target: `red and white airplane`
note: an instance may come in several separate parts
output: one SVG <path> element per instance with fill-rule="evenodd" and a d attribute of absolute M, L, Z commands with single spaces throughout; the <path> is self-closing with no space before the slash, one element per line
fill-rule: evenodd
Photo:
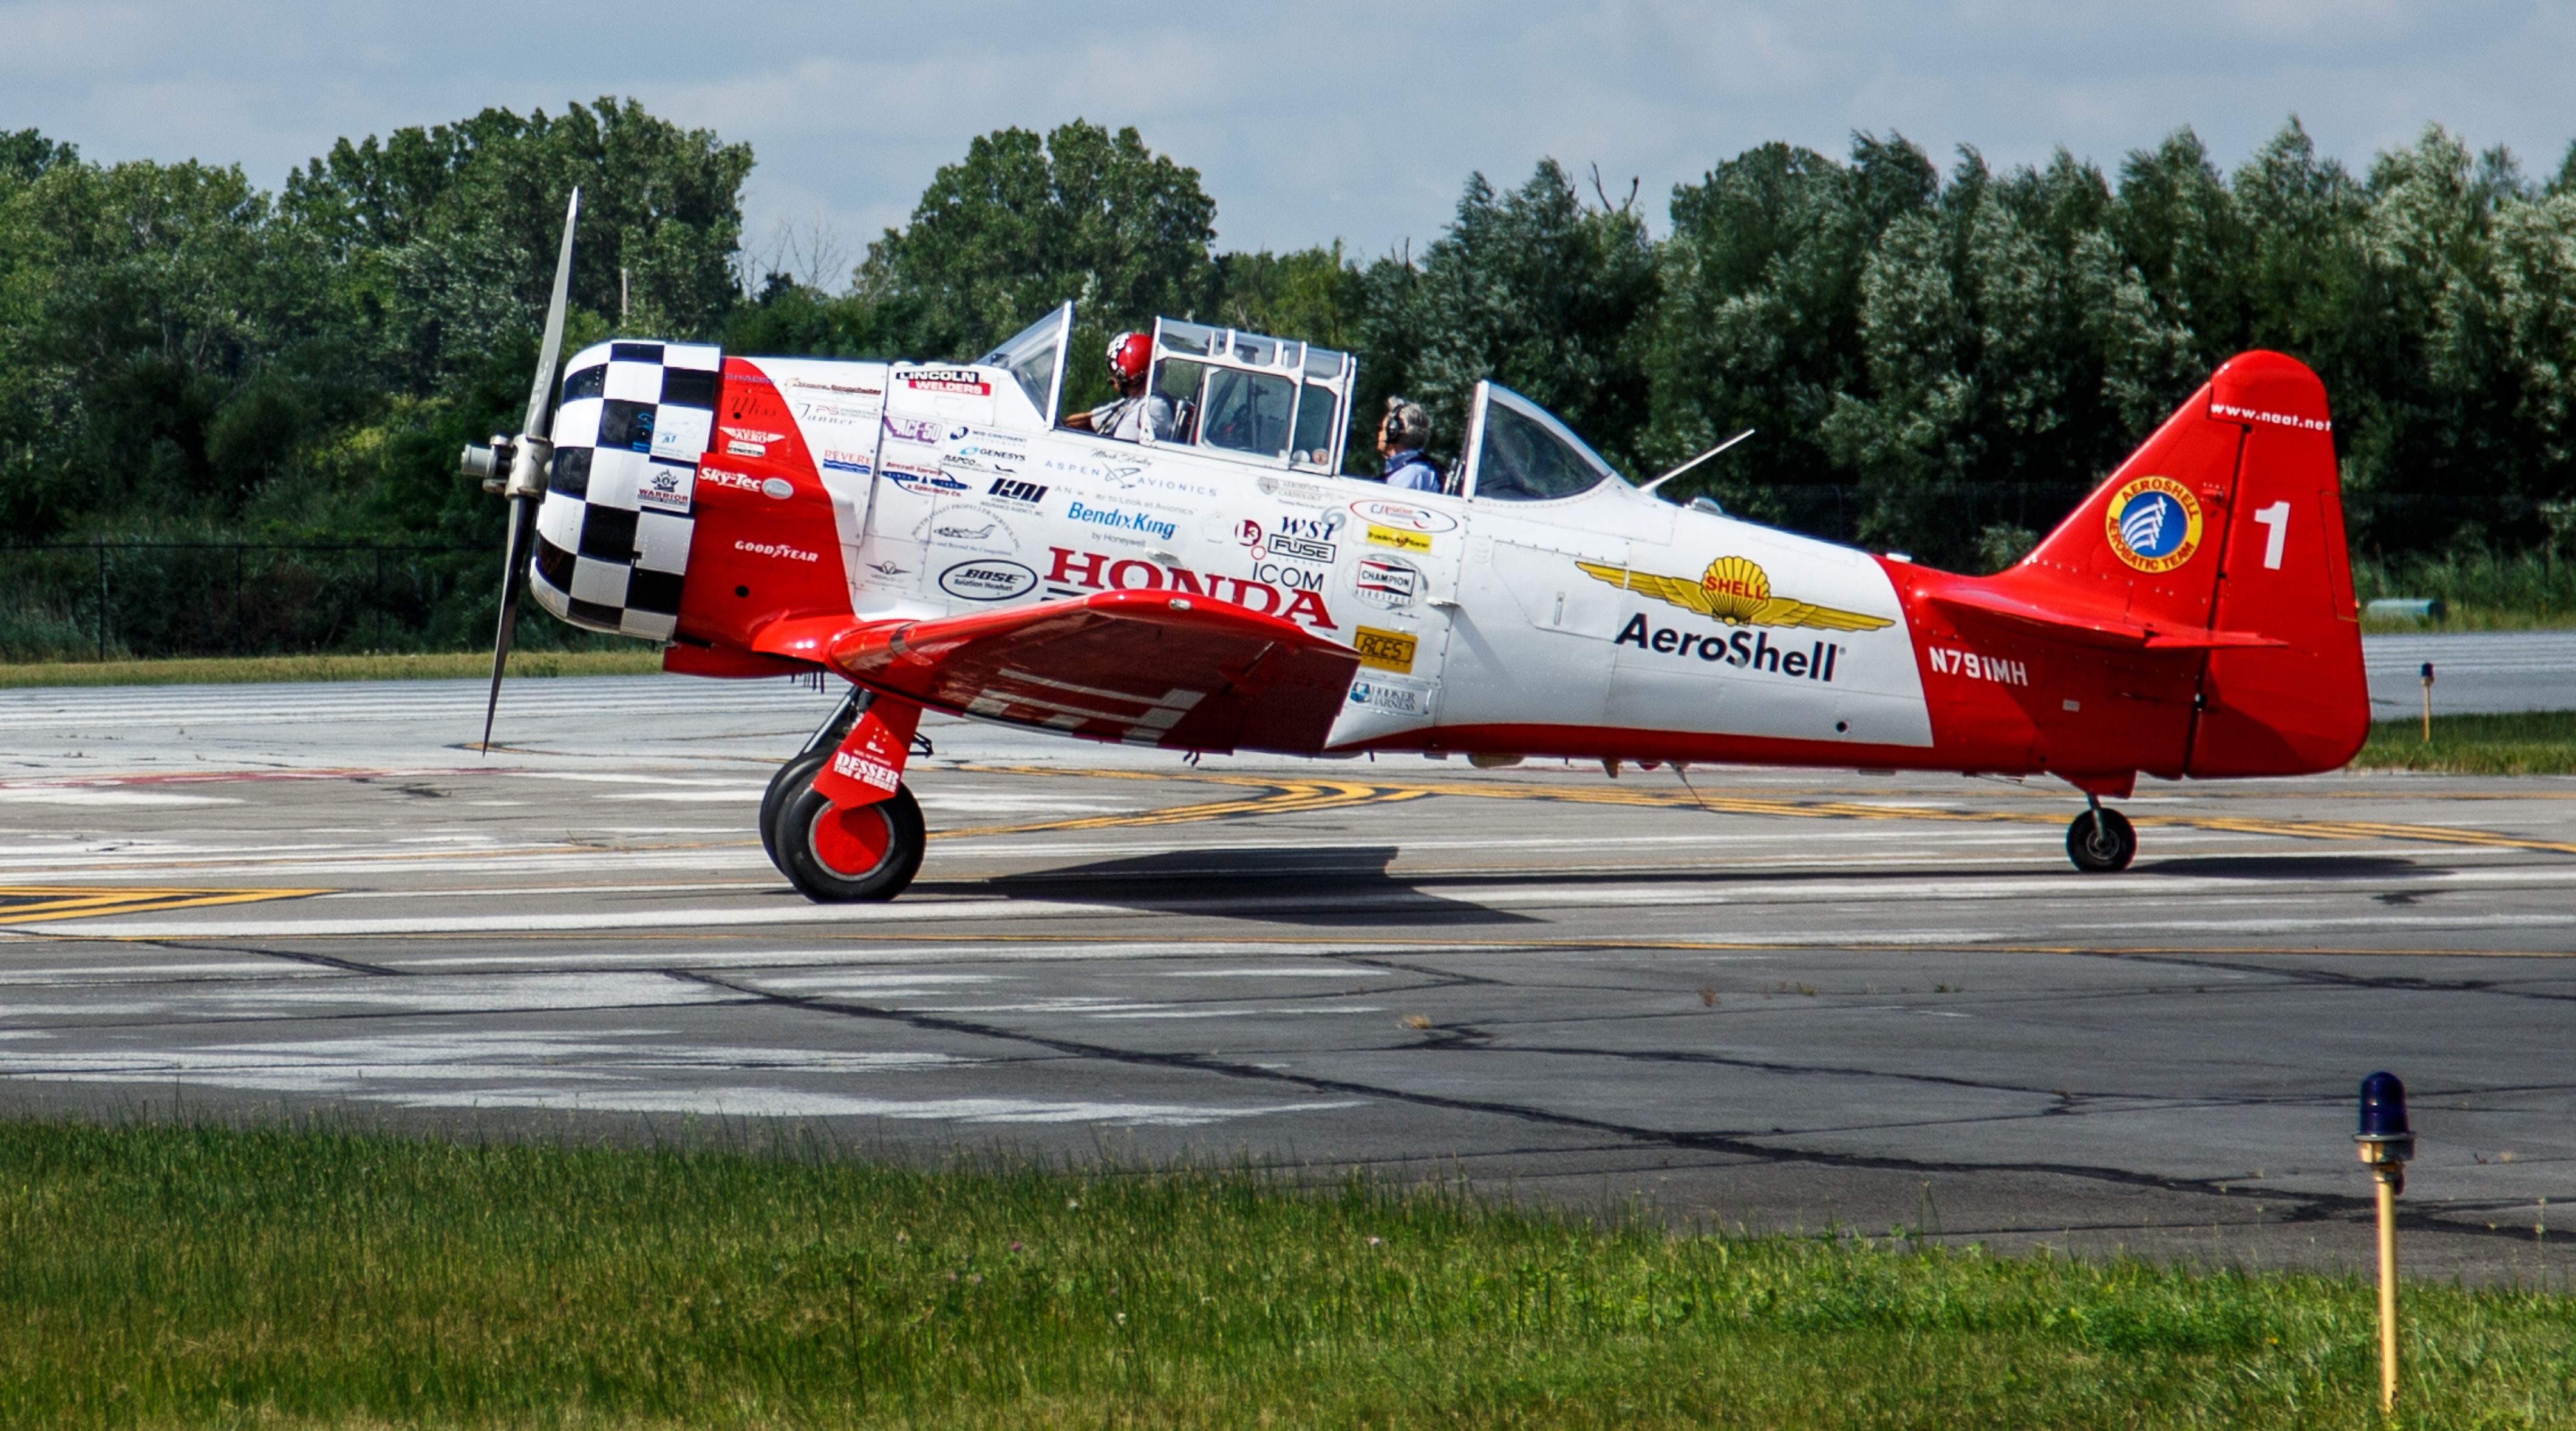
<path fill-rule="evenodd" d="M 1069 303 L 971 364 L 734 357 L 709 346 L 618 340 L 577 353 L 554 389 L 572 237 L 569 217 L 544 347 L 522 434 L 467 451 L 466 466 L 513 501 L 495 700 L 523 553 L 540 604 L 571 624 L 665 643 L 666 670 L 724 678 L 823 672 L 851 682 L 850 698 L 771 784 L 760 832 L 785 876 L 814 900 L 890 899 L 916 874 L 926 833 L 904 771 L 924 709 L 1174 751 L 1461 754 L 1484 766 L 1540 755 L 1641 763 L 1730 763 L 2059 776 L 2086 796 L 2066 844 L 2079 869 L 2121 870 L 2137 847 L 2131 824 L 2100 800 L 2128 796 L 2140 771 L 2166 779 L 2293 775 L 2339 768 L 2363 742 L 2369 711 L 2325 393 L 2308 367 L 2270 351 L 2232 358 L 2019 565 L 1989 578 L 1960 576 L 1665 501 L 1625 480 L 1552 415 L 1497 384 L 1480 383 L 1449 493 L 1399 491 L 1340 474 L 1356 365 L 1348 355 L 1289 340 L 1164 319 L 1151 333 L 1151 383 L 1172 402 L 1172 436 L 1131 442 L 1064 427 L 1059 406 L 1073 316 Z"/>

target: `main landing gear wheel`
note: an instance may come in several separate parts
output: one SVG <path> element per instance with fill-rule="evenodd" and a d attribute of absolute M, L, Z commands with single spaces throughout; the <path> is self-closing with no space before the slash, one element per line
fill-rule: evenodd
<path fill-rule="evenodd" d="M 923 858 L 927 838 L 923 816 L 908 787 L 900 786 L 891 798 L 851 810 L 840 809 L 812 787 L 813 776 L 822 768 L 822 757 L 788 766 L 768 835 L 776 862 L 797 890 L 816 902 L 890 900 L 911 883 Z"/>
<path fill-rule="evenodd" d="M 2120 812 L 2095 805 L 2075 818 L 2068 831 L 2066 847 L 2069 858 L 2078 869 L 2088 872 L 2116 872 L 2127 868 L 2136 853 L 2137 839 L 2133 826 Z"/>
<path fill-rule="evenodd" d="M 829 758 L 832 748 L 827 746 L 824 750 L 809 751 L 791 759 L 774 774 L 763 797 L 758 818 L 758 827 L 765 852 L 779 872 L 786 875 L 788 871 L 775 836 L 775 830 L 780 808 L 790 792 L 809 787 L 813 776 Z"/>

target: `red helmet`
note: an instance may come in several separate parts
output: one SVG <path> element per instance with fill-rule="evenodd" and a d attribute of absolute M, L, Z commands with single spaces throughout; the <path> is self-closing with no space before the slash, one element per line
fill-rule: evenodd
<path fill-rule="evenodd" d="M 1153 343 L 1147 334 L 1130 331 L 1121 333 L 1110 341 L 1106 356 L 1114 376 L 1123 381 L 1132 381 L 1144 378 L 1150 363 Z"/>

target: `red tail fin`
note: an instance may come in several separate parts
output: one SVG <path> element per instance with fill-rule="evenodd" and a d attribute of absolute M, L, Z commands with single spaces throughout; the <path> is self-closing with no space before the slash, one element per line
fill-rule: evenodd
<path fill-rule="evenodd" d="M 2339 767 L 2368 734 L 2368 699 L 2346 552 L 2326 395 L 2316 374 L 2294 359 L 2260 350 L 2232 358 L 2021 564 L 1991 584 L 2025 601 L 2174 635 L 2223 633 L 2206 654 L 2182 769 L 2203 777 L 2303 773 Z"/>

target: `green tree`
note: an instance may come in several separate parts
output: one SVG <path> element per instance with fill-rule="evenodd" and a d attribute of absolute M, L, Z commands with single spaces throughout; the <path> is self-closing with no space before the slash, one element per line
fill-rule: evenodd
<path fill-rule="evenodd" d="M 1499 195 L 1481 174 L 1471 176 L 1450 226 L 1425 252 L 1402 319 L 1419 338 L 1406 375 L 1413 397 L 1431 410 L 1440 434 L 1460 434 L 1474 383 L 1488 377 L 1549 408 L 1615 463 L 1632 466 L 1647 413 L 1644 334 L 1657 296 L 1655 261 L 1642 218 L 1632 203 L 1588 205 L 1563 168 L 1548 158 L 1519 189 Z"/>
<path fill-rule="evenodd" d="M 1208 307 L 1215 293 L 1213 202 L 1200 187 L 1198 173 L 1148 149 L 1133 127 L 1116 132 L 1077 119 L 1044 135 L 1013 127 L 977 137 L 962 162 L 939 169 L 903 229 L 888 229 L 870 248 L 856 275 L 866 338 L 880 349 L 918 358 L 971 357 L 1066 300 L 1077 302 L 1080 322 L 1066 396 L 1069 407 L 1106 384 L 1095 357 L 1111 331 L 1149 326 L 1156 315 L 1193 316 Z"/>

